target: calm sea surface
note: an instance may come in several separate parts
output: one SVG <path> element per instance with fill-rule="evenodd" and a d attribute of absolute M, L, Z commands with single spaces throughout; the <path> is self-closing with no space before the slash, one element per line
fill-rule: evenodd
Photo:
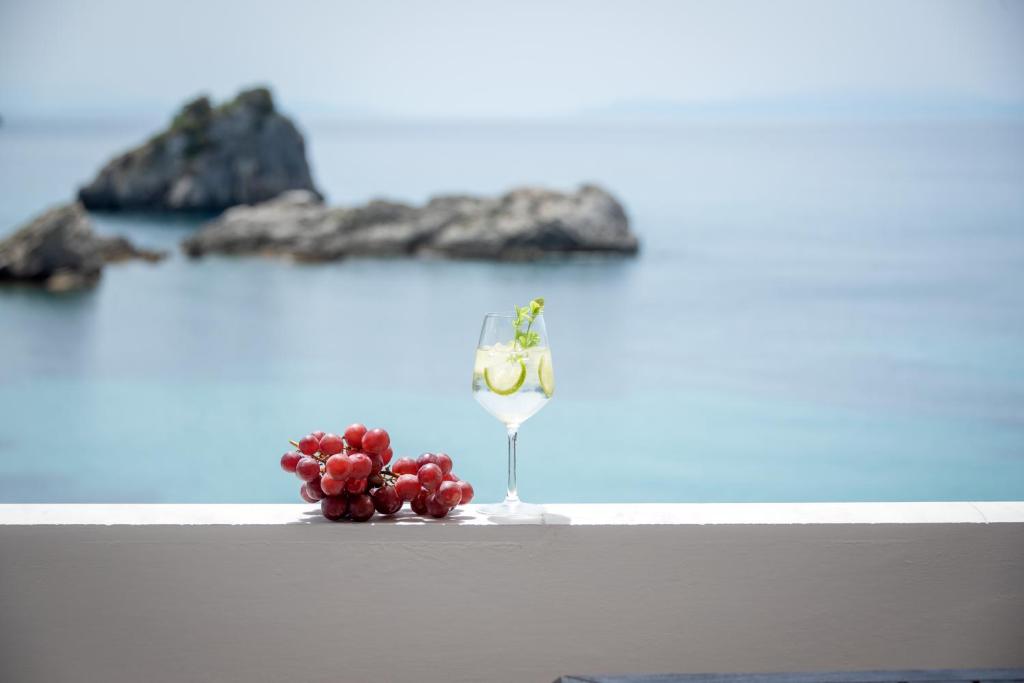
<path fill-rule="evenodd" d="M 333 202 L 356 202 L 379 196 L 418 201 L 440 192 L 495 192 L 526 182 L 565 187 L 596 180 L 620 196 L 643 243 L 640 258 L 530 264 L 387 260 L 305 265 L 259 259 L 213 258 L 111 266 L 96 291 L 60 297 L 25 289 L 0 289 L 0 501 L 297 502 L 297 481 L 277 469 L 287 439 L 315 429 L 336 430 L 355 420 L 389 428 L 399 455 L 445 449 L 485 501 L 503 495 L 504 429 L 470 397 L 472 357 L 482 315 L 544 295 L 558 385 L 554 400 L 523 427 L 520 438 L 520 490 L 525 499 L 542 502 L 1024 499 L 1024 126 L 1008 124 L 860 125 L 363 124 L 314 122 L 305 127 L 316 178 Z M 154 132 L 160 124 L 65 126 L 8 122 L 0 131 L 0 234 L 67 197 L 111 155 Z M 174 249 L 197 221 L 95 215 L 98 230 L 127 234 L 142 245 Z"/>

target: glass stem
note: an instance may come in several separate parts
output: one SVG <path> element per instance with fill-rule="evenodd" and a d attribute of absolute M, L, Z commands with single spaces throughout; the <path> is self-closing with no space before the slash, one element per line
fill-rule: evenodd
<path fill-rule="evenodd" d="M 516 448 L 518 424 L 506 425 L 508 438 L 508 478 L 507 491 L 505 503 L 510 504 L 514 504 L 519 502 L 517 488 L 516 465 Z"/>

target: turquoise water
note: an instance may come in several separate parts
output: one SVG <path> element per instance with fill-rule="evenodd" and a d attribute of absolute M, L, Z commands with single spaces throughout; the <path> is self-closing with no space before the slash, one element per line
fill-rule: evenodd
<path fill-rule="evenodd" d="M 520 491 L 526 499 L 545 502 L 1021 499 L 1024 492 L 1024 126 L 1005 124 L 773 126 L 538 124 L 312 124 L 306 127 L 316 178 L 333 202 L 354 202 L 381 195 L 415 201 L 443 191 L 495 192 L 528 181 L 567 188 L 586 179 L 604 184 L 622 199 L 642 240 L 641 257 L 532 264 L 383 260 L 316 265 L 229 258 L 111 266 L 96 291 L 60 297 L 25 289 L 0 289 L 0 501 L 284 502 L 296 500 L 297 482 L 278 471 L 277 459 L 290 437 L 359 420 L 389 428 L 400 455 L 445 449 L 485 501 L 503 494 L 504 431 L 470 396 L 472 356 L 482 314 L 544 295 L 558 384 L 556 396 L 520 433 Z M 157 124 L 72 126 L 9 123 L 0 130 L 0 229 L 4 232 L 70 193 L 111 153 L 145 137 Z M 173 248 L 197 221 L 96 215 L 98 230 L 127 233 L 143 245 Z"/>

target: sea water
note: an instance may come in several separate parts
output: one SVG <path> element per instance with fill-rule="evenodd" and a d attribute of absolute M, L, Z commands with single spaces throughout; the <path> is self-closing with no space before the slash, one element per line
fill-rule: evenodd
<path fill-rule="evenodd" d="M 443 449 L 455 458 L 456 472 L 474 483 L 479 501 L 499 500 L 504 492 L 505 429 L 472 399 L 470 382 L 481 316 L 542 296 L 559 383 L 551 402 L 522 427 L 519 438 L 520 494 L 535 502 L 904 500 L 1017 499 L 1024 497 L 1024 125 L 1003 122 L 834 124 L 372 123 L 310 121 L 304 126 L 316 180 L 333 203 L 352 203 L 379 196 L 417 202 L 444 192 L 494 193 L 522 183 L 569 188 L 582 181 L 599 182 L 621 198 L 642 244 L 638 258 L 592 258 L 530 264 L 404 260 L 360 260 L 312 265 L 260 258 L 183 259 L 111 265 L 94 291 L 58 296 L 25 288 L 0 289 L 0 501 L 297 502 L 298 481 L 277 467 L 288 440 L 315 429 L 339 430 L 354 420 L 390 429 L 398 456 Z M 51 204 L 69 199 L 108 157 L 154 132 L 161 122 L 60 125 L 9 121 L 0 130 L 0 231 L 7 232 Z M 128 235 L 140 245 L 174 250 L 202 217 L 158 218 L 125 214 L 94 216 L 98 231 Z"/>

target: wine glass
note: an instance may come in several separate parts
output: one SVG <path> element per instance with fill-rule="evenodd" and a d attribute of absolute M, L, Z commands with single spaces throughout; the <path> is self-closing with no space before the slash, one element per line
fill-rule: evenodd
<path fill-rule="evenodd" d="M 474 398 L 492 415 L 505 425 L 508 441 L 508 485 L 505 500 L 501 503 L 480 507 L 484 514 L 513 521 L 541 519 L 543 510 L 540 506 L 522 503 L 518 497 L 516 471 L 516 446 L 518 430 L 523 423 L 547 404 L 554 392 L 554 374 L 543 314 L 538 306 L 534 315 L 487 314 L 483 321 L 475 357 L 472 387 Z"/>

